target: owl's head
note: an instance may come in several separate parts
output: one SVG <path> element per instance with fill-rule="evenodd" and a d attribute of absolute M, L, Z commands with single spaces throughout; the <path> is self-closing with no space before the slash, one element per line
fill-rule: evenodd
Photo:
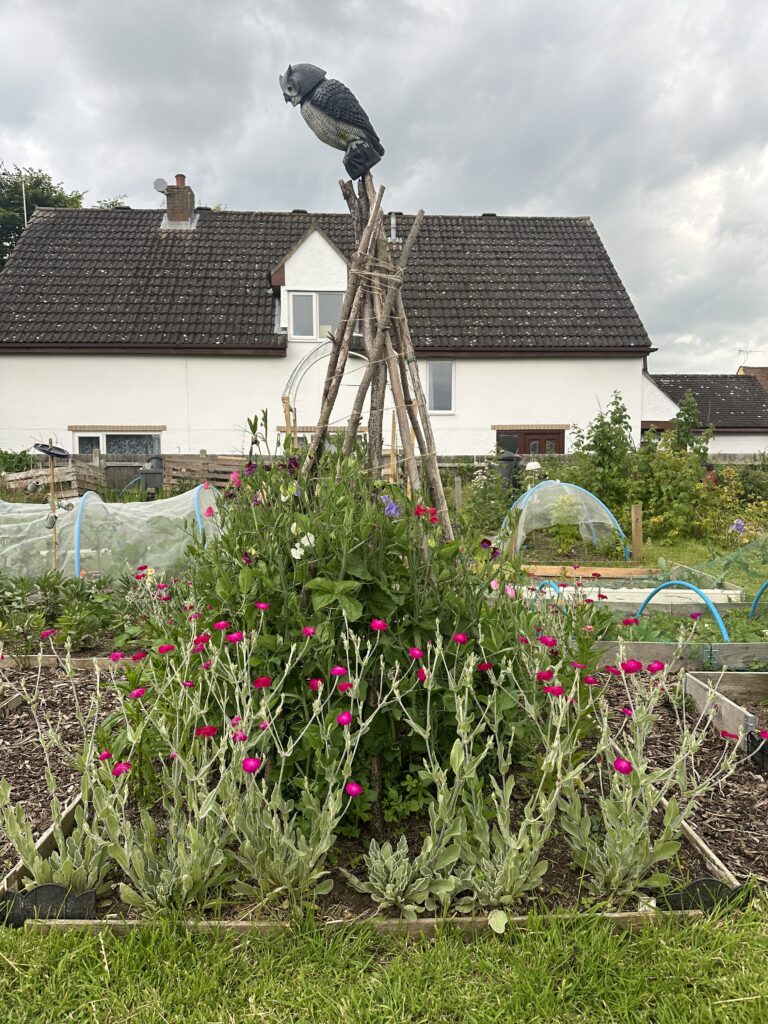
<path fill-rule="evenodd" d="M 299 104 L 305 95 L 325 78 L 326 72 L 313 64 L 303 63 L 295 65 L 289 65 L 285 74 L 279 77 L 279 82 L 286 102 L 295 106 Z"/>

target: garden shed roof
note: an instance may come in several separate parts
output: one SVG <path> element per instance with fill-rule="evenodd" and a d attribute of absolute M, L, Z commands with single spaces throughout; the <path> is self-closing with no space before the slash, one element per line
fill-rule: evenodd
<path fill-rule="evenodd" d="M 0 275 L 0 351 L 213 352 L 284 355 L 287 337 L 276 329 L 276 294 L 270 273 L 313 226 L 320 229 L 342 253 L 352 254 L 353 240 L 349 215 L 198 210 L 194 230 L 161 231 L 161 210 L 37 209 Z M 415 348 L 419 353 L 518 356 L 542 354 L 645 354 L 652 350 L 648 336 L 590 218 L 478 216 L 427 216 L 411 257 L 403 289 Z M 411 215 L 395 214 L 395 256 L 414 219 Z"/>
<path fill-rule="evenodd" d="M 755 377 L 747 375 L 727 374 L 681 374 L 665 375 L 653 374 L 652 378 L 659 388 L 679 405 L 689 390 L 695 399 L 702 424 L 720 430 L 734 429 L 768 431 L 768 394 Z"/>

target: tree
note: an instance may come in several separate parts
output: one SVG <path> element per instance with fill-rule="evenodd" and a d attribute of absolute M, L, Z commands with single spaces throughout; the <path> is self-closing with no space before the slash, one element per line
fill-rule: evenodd
<path fill-rule="evenodd" d="M 120 194 L 99 200 L 95 203 L 95 208 L 101 210 L 110 210 L 121 207 L 128 196 L 125 194 Z"/>
<path fill-rule="evenodd" d="M 0 267 L 1 269 L 25 227 L 22 179 L 23 174 L 27 218 L 31 216 L 37 206 L 51 207 L 81 208 L 84 192 L 73 191 L 68 193 L 61 182 L 55 184 L 50 175 L 39 169 L 15 167 L 11 170 L 0 164 Z"/>

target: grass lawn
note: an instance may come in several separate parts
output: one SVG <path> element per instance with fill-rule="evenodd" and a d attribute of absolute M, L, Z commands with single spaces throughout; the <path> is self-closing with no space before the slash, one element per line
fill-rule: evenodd
<path fill-rule="evenodd" d="M 80 1024 L 241 1024 L 245 1022 L 311 1022 L 339 1024 L 439 1024 L 452 1021 L 457 1024 L 614 1022 L 690 1024 L 757 1022 L 768 1016 L 768 920 L 756 910 L 746 914 L 683 924 L 668 922 L 633 933 L 613 933 L 599 921 L 538 921 L 533 930 L 466 942 L 450 931 L 429 942 L 379 938 L 363 928 L 325 936 L 312 929 L 277 938 L 202 936 L 154 926 L 125 937 L 72 934 L 43 936 L 0 929 L 0 1021 L 16 1024 Z"/>

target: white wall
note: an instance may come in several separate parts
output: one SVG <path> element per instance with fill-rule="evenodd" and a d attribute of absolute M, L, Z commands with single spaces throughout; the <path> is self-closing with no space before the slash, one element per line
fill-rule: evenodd
<path fill-rule="evenodd" d="M 711 456 L 721 453 L 728 454 L 753 454 L 768 451 L 768 435 L 764 434 L 718 433 L 716 431 L 709 444 L 708 450 Z"/>
<path fill-rule="evenodd" d="M 642 413 L 641 420 L 646 421 L 667 422 L 673 419 L 679 411 L 677 404 L 664 392 L 659 388 L 650 375 L 643 373 L 642 382 Z"/>

